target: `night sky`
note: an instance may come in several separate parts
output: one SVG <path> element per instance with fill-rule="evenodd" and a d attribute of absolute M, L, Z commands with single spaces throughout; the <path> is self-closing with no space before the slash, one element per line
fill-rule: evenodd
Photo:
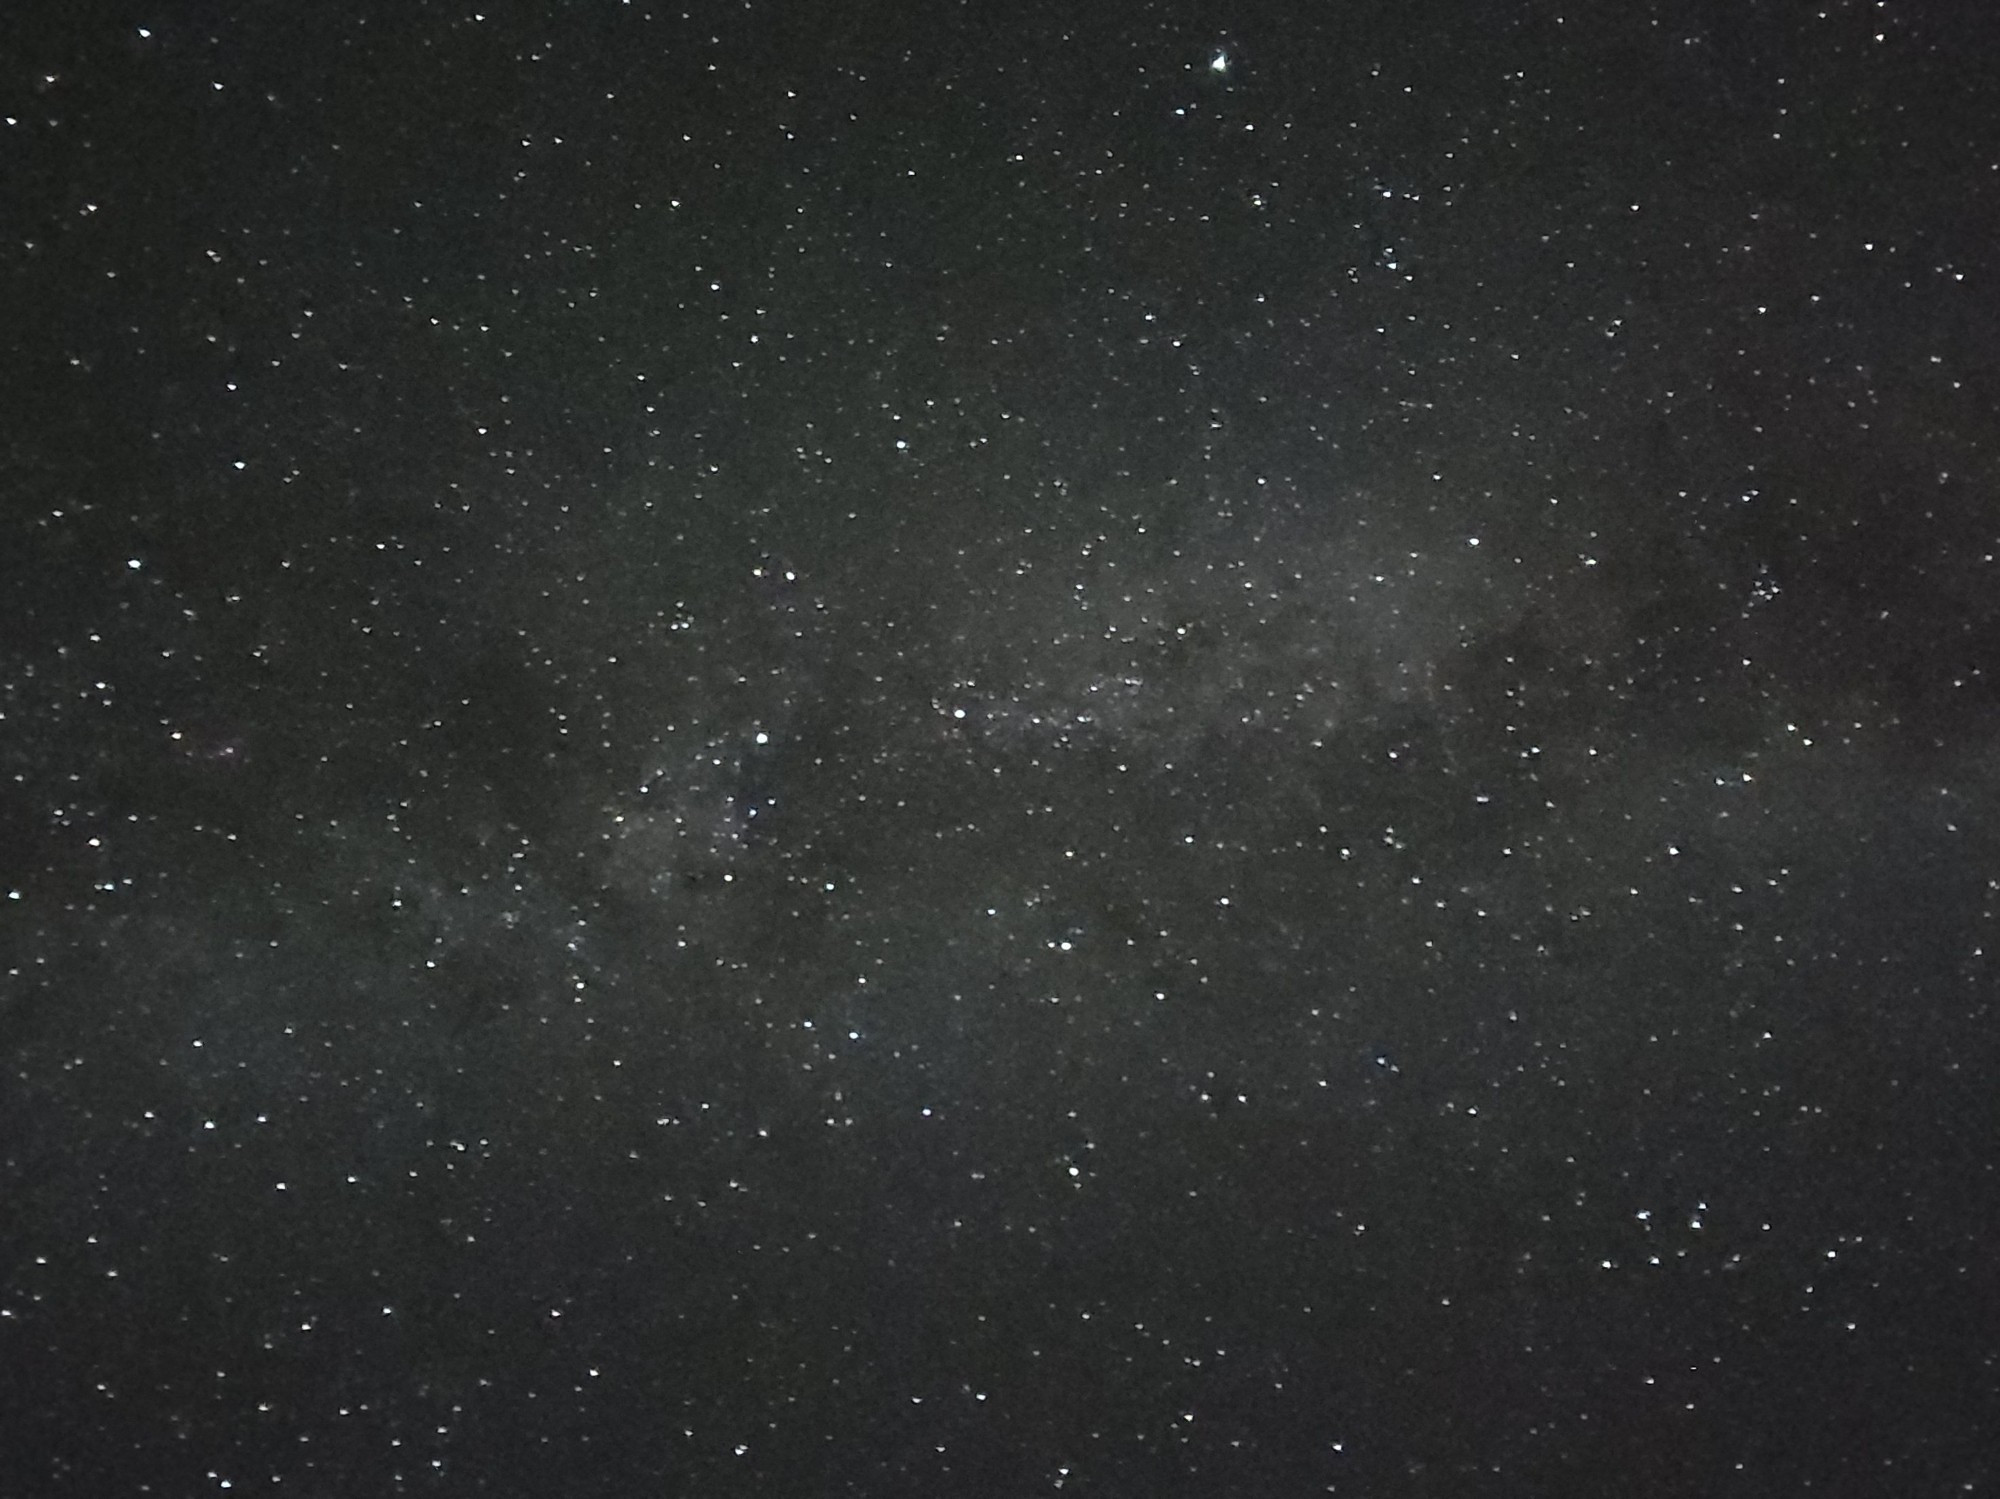
<path fill-rule="evenodd" d="M 1030 1496 L 1994 1494 L 2000 1463 L 2000 20 L 1973 6 L 1747 0 L 972 3 L 21 4 L 0 31 L 0 1494 Z"/>

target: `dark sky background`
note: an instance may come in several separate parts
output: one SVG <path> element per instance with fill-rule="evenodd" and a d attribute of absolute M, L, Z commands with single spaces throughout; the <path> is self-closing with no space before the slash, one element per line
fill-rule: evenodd
<path fill-rule="evenodd" d="M 2000 900 L 2000 30 L 1977 9 L 1892 3 L 763 4 L 237 4 L 7 6 L 0 53 L 0 1493 L 42 1495 L 1942 1495 L 2000 1486 L 2000 1118 L 1993 997 Z"/>

